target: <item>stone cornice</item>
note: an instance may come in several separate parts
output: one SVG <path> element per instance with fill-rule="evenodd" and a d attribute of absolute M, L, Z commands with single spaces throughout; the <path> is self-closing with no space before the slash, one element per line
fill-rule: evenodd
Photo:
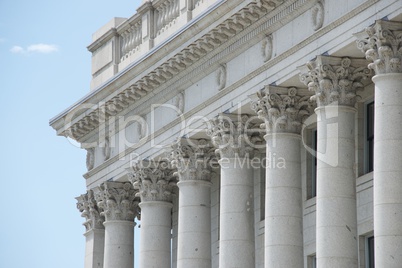
<path fill-rule="evenodd" d="M 217 160 L 215 152 L 215 149 L 210 142 L 204 139 L 188 139 L 182 138 L 171 145 L 171 150 L 169 157 L 171 161 L 172 167 L 178 170 L 173 174 L 178 177 L 180 181 L 196 180 L 203 181 L 210 181 L 213 173 L 212 168 L 215 163 L 217 166 Z"/>
<path fill-rule="evenodd" d="M 136 163 L 127 169 L 128 175 L 130 181 L 133 185 L 134 189 L 138 189 L 139 191 L 137 195 L 141 198 L 141 202 L 152 201 L 159 201 L 172 202 L 173 192 L 173 188 L 176 184 L 176 180 L 173 174 L 173 170 L 167 161 L 162 161 L 158 162 L 154 161 L 143 160 Z"/>
<path fill-rule="evenodd" d="M 251 78 L 262 74 L 282 61 L 295 54 L 304 48 L 309 45 L 347 21 L 351 19 L 359 13 L 377 3 L 380 0 L 374 0 L 376 1 L 365 2 L 333 22 L 323 27 L 307 38 L 303 41 L 292 47 L 283 53 L 275 57 L 268 61 L 263 65 L 217 93 L 217 94 L 201 104 L 193 108 L 191 111 L 185 112 L 184 117 L 189 118 L 203 110 L 207 106 L 238 88 L 248 82 Z M 96 167 L 90 171 L 84 174 L 84 178 L 87 179 L 96 174 L 107 167 L 112 163 L 120 159 L 121 155 L 126 156 L 135 151 L 138 147 L 130 147 L 120 154 L 111 158 L 107 161 Z M 177 118 L 169 123 L 164 127 L 158 130 L 153 135 L 157 137 L 169 129 L 180 123 L 181 118 Z M 183 83 L 191 79 L 199 73 L 200 73 L 199 68 L 190 74 L 190 77 L 186 76 L 186 79 L 183 79 Z M 303 13 L 306 10 L 301 10 L 301 6 L 305 4 L 305 0 L 302 0 L 300 6 L 296 5 L 295 7 L 299 14 Z M 257 34 L 262 30 L 266 30 L 265 27 L 260 27 Z M 242 45 L 250 39 L 241 40 Z M 226 55 L 230 55 L 229 51 Z M 164 95 L 163 99 L 167 99 Z M 177 87 L 175 82 L 174 87 Z M 145 103 L 143 107 L 140 108 L 146 107 Z M 271 24 L 265 26 L 269 27 Z"/>
<path fill-rule="evenodd" d="M 301 81 L 308 86 L 309 90 L 315 93 L 311 100 L 316 101 L 318 107 L 324 106 L 332 104 L 348 106 L 354 106 L 356 101 L 356 91 L 364 87 L 362 81 L 367 79 L 371 76 L 371 72 L 367 67 L 367 62 L 363 59 L 353 59 L 345 57 L 344 58 L 325 56 L 318 56 L 315 60 L 308 62 L 306 65 L 299 68 L 301 72 L 300 77 Z"/>
<path fill-rule="evenodd" d="M 129 182 L 103 182 L 96 190 L 96 195 L 95 197 L 99 207 L 103 209 L 102 215 L 104 216 L 106 221 L 134 221 L 134 218 L 139 215 L 138 200 L 136 197 L 136 191 Z"/>
<path fill-rule="evenodd" d="M 84 113 L 69 122 L 64 122 L 64 128 L 59 134 L 79 141 L 83 137 L 98 126 L 102 117 L 106 118 L 110 116 L 115 115 L 123 110 L 129 105 L 149 94 L 161 85 L 172 79 L 173 77 L 204 57 L 232 37 L 245 29 L 282 3 L 282 0 L 276 0 L 272 1 L 264 0 L 257 0 L 252 2 L 219 25 L 189 45 L 174 56 L 161 63 L 160 65 L 113 97 L 98 105 L 92 105 L 92 107 L 83 107 Z"/>
<path fill-rule="evenodd" d="M 76 197 L 77 203 L 77 209 L 81 212 L 81 216 L 85 218 L 86 220 L 83 224 L 85 227 L 87 232 L 88 231 L 96 229 L 104 229 L 103 223 L 104 221 L 104 217 L 102 214 L 103 210 L 102 209 L 98 207 L 94 194 L 92 190 L 90 190 L 86 192 L 88 193 L 82 195 L 78 197 Z"/>
<path fill-rule="evenodd" d="M 369 68 L 374 70 L 376 74 L 395 73 L 402 73 L 402 22 L 398 22 L 377 20 L 375 24 L 356 34 L 358 48 L 363 52 L 368 60 L 373 61 L 368 66 Z"/>
<path fill-rule="evenodd" d="M 265 123 L 261 127 L 266 129 L 267 133 L 293 133 L 300 134 L 301 126 L 305 119 L 313 113 L 313 105 L 309 100 L 313 93 L 303 89 L 298 89 L 294 87 L 286 88 L 269 85 L 255 95 L 254 101 L 251 103 L 251 107 Z"/>

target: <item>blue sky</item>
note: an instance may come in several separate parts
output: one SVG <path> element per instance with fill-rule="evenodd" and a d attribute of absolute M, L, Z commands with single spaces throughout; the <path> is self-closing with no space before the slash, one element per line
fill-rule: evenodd
<path fill-rule="evenodd" d="M 0 164 L 1 195 L 0 200 L 2 206 L 0 220 L 0 267 L 9 268 L 68 268 L 83 267 L 85 243 L 83 221 L 76 207 L 75 197 L 85 192 L 85 182 L 82 176 L 85 171 L 85 151 L 74 147 L 63 137 L 58 137 L 55 132 L 48 124 L 50 119 L 82 97 L 89 91 L 91 54 L 85 48 L 91 43 L 91 34 L 114 17 L 130 17 L 140 5 L 140 0 L 116 0 L 112 1 L 98 0 L 73 0 L 65 1 L 43 0 L 0 0 L 0 84 L 1 96 L 0 113 L 2 117 L 0 136 L 1 159 Z"/>

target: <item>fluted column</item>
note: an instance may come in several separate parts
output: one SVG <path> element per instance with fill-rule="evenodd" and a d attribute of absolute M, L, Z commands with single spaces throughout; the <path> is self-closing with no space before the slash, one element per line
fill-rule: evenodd
<path fill-rule="evenodd" d="M 139 190 L 138 194 L 142 200 L 139 205 L 141 209 L 141 226 L 139 258 L 139 264 L 140 268 L 171 268 L 171 230 L 172 220 L 171 216 L 172 202 L 172 192 L 175 181 L 173 176 L 173 172 L 169 167 L 168 162 L 160 162 L 142 161 L 129 168 L 129 179 L 133 184 L 134 188 Z"/>
<path fill-rule="evenodd" d="M 105 225 L 105 232 L 104 265 L 105 268 L 133 268 L 134 264 L 134 219 L 138 214 L 138 202 L 135 198 L 135 191 L 129 182 L 124 183 L 120 182 L 105 182 L 97 189 L 98 191 L 96 197 L 98 204 L 103 210 L 102 214 L 105 218 L 104 227 Z"/>
<path fill-rule="evenodd" d="M 375 266 L 391 268 L 401 267 L 402 261 L 402 167 L 401 163 L 402 155 L 402 64 L 402 22 L 378 21 L 364 32 L 357 34 L 358 39 L 358 46 L 365 54 L 367 59 L 373 62 L 367 65 L 376 72 L 372 80 L 375 84 L 374 147 L 374 224 L 375 248 Z"/>
<path fill-rule="evenodd" d="M 238 267 L 251 268 L 255 266 L 254 227 L 253 204 L 253 171 L 251 167 L 250 160 L 253 150 L 247 126 L 249 122 L 248 116 L 238 116 L 226 114 L 222 114 L 218 117 L 210 122 L 208 133 L 221 158 L 219 162 L 221 169 L 220 215 L 219 267 L 223 268 L 230 267 Z"/>
<path fill-rule="evenodd" d="M 213 162 L 215 158 L 214 150 L 206 140 L 198 140 L 182 139 L 172 145 L 171 159 L 173 167 L 177 168 L 177 175 L 179 178 L 178 186 L 179 190 L 179 209 L 178 232 L 178 245 L 177 268 L 183 268 L 191 267 L 206 268 L 211 267 L 211 206 L 210 193 L 212 169 L 211 159 Z"/>
<path fill-rule="evenodd" d="M 266 268 L 280 268 L 284 267 L 303 268 L 304 263 L 303 254 L 303 222 L 301 176 L 300 132 L 302 121 L 312 113 L 311 104 L 309 100 L 311 94 L 306 90 L 298 90 L 294 88 L 285 88 L 268 86 L 261 92 L 257 93 L 256 100 L 252 102 L 252 109 L 264 120 L 267 133 L 264 137 L 266 141 L 266 154 L 267 158 L 266 173 L 265 226 L 265 247 L 264 262 Z"/>
<path fill-rule="evenodd" d="M 86 220 L 83 225 L 84 225 L 86 229 L 86 233 L 83 235 L 86 237 L 85 256 L 85 261 L 84 268 L 103 268 L 104 251 L 104 247 L 105 231 L 103 224 L 104 218 L 101 214 L 102 210 L 98 207 L 92 190 L 88 190 L 86 194 L 76 197 L 77 203 L 77 207 L 81 213 L 81 216 L 85 218 Z"/>
<path fill-rule="evenodd" d="M 305 73 L 301 74 L 301 79 L 315 94 L 312 99 L 318 103 L 315 111 L 317 115 L 317 163 L 316 232 L 317 266 L 329 268 L 350 267 L 358 267 L 357 233 L 356 194 L 356 177 L 354 173 L 355 155 L 355 114 L 356 90 L 364 88 L 360 81 L 369 77 L 370 72 L 365 66 L 366 60 L 322 56 L 318 56 L 315 60 L 307 63 Z"/>

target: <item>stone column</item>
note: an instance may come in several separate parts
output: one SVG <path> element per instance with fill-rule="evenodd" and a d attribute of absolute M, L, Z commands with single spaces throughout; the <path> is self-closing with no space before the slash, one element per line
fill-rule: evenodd
<path fill-rule="evenodd" d="M 211 267 L 211 217 L 210 194 L 212 167 L 215 156 L 214 150 L 206 140 L 198 140 L 182 139 L 172 145 L 173 152 L 171 152 L 172 166 L 177 168 L 177 175 L 179 179 L 178 185 L 179 189 L 179 209 L 178 232 L 178 246 L 177 267 L 180 268 L 194 267 L 205 268 Z"/>
<path fill-rule="evenodd" d="M 402 167 L 401 163 L 402 155 L 402 71 L 401 63 L 402 59 L 401 51 L 402 47 L 402 22 L 378 21 L 364 32 L 357 34 L 358 39 L 358 46 L 372 63 L 367 66 L 375 71 L 375 75 L 372 80 L 375 84 L 374 147 L 374 225 L 375 247 L 375 266 L 391 268 L 401 267 L 402 261 Z"/>
<path fill-rule="evenodd" d="M 139 262 L 140 268 L 171 268 L 171 230 L 172 220 L 171 216 L 172 202 L 172 191 L 175 184 L 173 173 L 167 162 L 159 162 L 141 161 L 129 169 L 129 178 L 135 189 L 139 189 L 139 195 L 142 201 L 139 205 L 141 209 L 141 232 L 140 239 Z"/>
<path fill-rule="evenodd" d="M 104 221 L 105 231 L 104 266 L 106 268 L 113 268 L 117 267 L 122 268 L 133 268 L 134 264 L 134 219 L 138 214 L 138 202 L 135 198 L 135 191 L 129 182 L 124 183 L 120 182 L 105 182 L 98 188 L 99 192 L 96 197 L 99 206 L 104 210 L 101 214 L 105 216 L 105 223 Z"/>
<path fill-rule="evenodd" d="M 253 149 L 250 138 L 247 131 L 249 117 L 245 115 L 239 116 L 226 114 L 222 114 L 218 117 L 210 122 L 208 133 L 221 158 L 219 162 L 221 169 L 220 215 L 219 267 L 223 268 L 230 267 L 238 267 L 251 268 L 255 266 L 254 224 L 253 201 L 253 170 L 251 166 L 250 160 Z"/>
<path fill-rule="evenodd" d="M 370 72 L 365 66 L 366 60 L 319 56 L 313 61 L 309 62 L 306 66 L 306 73 L 301 74 L 301 79 L 314 94 L 313 99 L 318 103 L 315 111 L 317 115 L 317 162 L 316 235 L 317 266 L 329 268 L 350 267 L 358 267 L 356 196 L 356 177 L 354 173 L 355 155 L 355 114 L 356 90 L 364 88 L 361 80 L 369 77 Z"/>
<path fill-rule="evenodd" d="M 86 220 L 83 225 L 84 225 L 86 229 L 86 233 L 83 235 L 86 237 L 85 256 L 85 261 L 84 268 L 103 268 L 104 250 L 104 246 L 105 232 L 103 224 L 105 218 L 101 214 L 101 209 L 98 207 L 94 197 L 94 194 L 92 190 L 88 190 L 86 194 L 76 197 L 77 203 L 77 207 L 81 213 L 81 216 L 85 218 Z"/>
<path fill-rule="evenodd" d="M 312 110 L 309 100 L 311 94 L 306 90 L 298 90 L 294 88 L 285 88 L 268 86 L 261 92 L 257 93 L 256 100 L 252 102 L 252 108 L 265 123 L 266 133 L 266 156 L 267 160 L 266 167 L 265 232 L 265 253 L 264 259 L 265 267 L 274 268 L 290 267 L 303 268 L 304 263 L 303 252 L 303 221 L 301 175 L 300 133 L 302 122 L 311 114 Z"/>

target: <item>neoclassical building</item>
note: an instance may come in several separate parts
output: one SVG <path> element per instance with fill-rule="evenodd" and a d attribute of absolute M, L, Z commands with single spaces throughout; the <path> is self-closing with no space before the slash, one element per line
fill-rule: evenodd
<path fill-rule="evenodd" d="M 92 55 L 92 79 L 90 92 L 76 103 L 49 121 L 58 134 L 76 140 L 87 153 L 86 190 L 77 198 L 77 206 L 85 220 L 85 268 L 133 268 L 135 254 L 141 268 L 236 267 L 299 268 L 402 268 L 402 0 L 153 0 L 143 2 L 131 18 L 115 18 L 93 34 L 93 41 L 88 48 Z M 139 245 L 134 249 L 134 228 L 139 228 Z"/>

